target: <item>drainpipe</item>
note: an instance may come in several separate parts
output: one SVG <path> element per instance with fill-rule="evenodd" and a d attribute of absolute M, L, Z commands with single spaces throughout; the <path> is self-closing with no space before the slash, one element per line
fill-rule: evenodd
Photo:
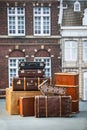
<path fill-rule="evenodd" d="M 61 36 L 60 41 L 60 58 L 61 56 L 60 60 L 61 58 L 60 65 L 60 71 L 62 71 L 62 40 L 61 27 L 63 14 L 63 0 L 60 0 L 60 2 L 59 15 L 58 23 L 60 26 L 60 38 Z"/>
<path fill-rule="evenodd" d="M 63 0 L 60 0 L 60 4 L 59 15 L 58 24 L 60 24 L 61 26 L 62 21 L 63 9 Z"/>

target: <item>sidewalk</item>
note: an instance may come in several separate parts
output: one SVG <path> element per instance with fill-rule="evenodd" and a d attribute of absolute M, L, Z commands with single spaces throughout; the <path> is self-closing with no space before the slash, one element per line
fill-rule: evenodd
<path fill-rule="evenodd" d="M 64 117 L 50 118 L 43 118 L 27 117 L 22 117 L 19 115 L 9 115 L 6 110 L 5 107 L 5 99 L 0 99 L 0 130 L 87 130 L 87 102 L 82 102 L 82 100 L 79 104 L 80 108 L 79 110 L 81 111 L 77 114 L 75 114 L 71 117 L 69 117 L 63 118 Z"/>

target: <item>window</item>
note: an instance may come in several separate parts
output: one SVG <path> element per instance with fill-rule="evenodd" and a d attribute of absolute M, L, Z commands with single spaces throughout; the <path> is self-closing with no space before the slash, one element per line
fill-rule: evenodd
<path fill-rule="evenodd" d="M 83 100 L 87 100 L 87 72 L 84 72 L 83 77 L 83 83 L 84 85 L 83 90 L 84 88 L 83 93 Z"/>
<path fill-rule="evenodd" d="M 87 42 L 83 42 L 83 60 L 86 61 L 87 61 Z"/>
<path fill-rule="evenodd" d="M 75 41 L 66 41 L 65 44 L 65 51 L 64 49 L 65 55 L 65 61 L 76 61 L 77 59 L 77 42 Z"/>
<path fill-rule="evenodd" d="M 77 12 L 81 10 L 80 7 L 81 9 L 80 4 L 78 0 L 74 3 L 74 11 Z"/>
<path fill-rule="evenodd" d="M 83 20 L 82 18 L 83 22 L 82 20 L 83 23 L 82 24 L 87 26 L 87 7 L 84 11 Z"/>
<path fill-rule="evenodd" d="M 15 35 L 20 36 L 25 35 L 25 8 L 21 7 L 8 7 L 8 35 L 17 36 Z"/>
<path fill-rule="evenodd" d="M 24 58 L 10 58 L 9 61 L 9 87 L 12 86 L 12 78 L 16 76 L 18 76 L 18 63 L 22 61 L 26 61 L 25 60 Z"/>
<path fill-rule="evenodd" d="M 44 62 L 45 64 L 45 75 L 46 77 L 50 77 L 51 75 L 51 58 L 47 57 L 36 57 L 34 60 L 37 62 Z"/>
<path fill-rule="evenodd" d="M 35 7 L 34 10 L 34 35 L 50 35 L 50 8 L 48 7 Z"/>

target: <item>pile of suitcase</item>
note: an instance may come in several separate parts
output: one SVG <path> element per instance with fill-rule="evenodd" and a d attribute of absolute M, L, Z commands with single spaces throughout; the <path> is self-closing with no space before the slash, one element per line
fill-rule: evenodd
<path fill-rule="evenodd" d="M 72 100 L 73 96 L 70 91 L 69 95 L 67 92 L 67 88 L 65 87 L 52 86 L 52 80 L 51 78 L 47 78 L 43 75 L 45 75 L 45 70 L 44 72 L 45 66 L 44 62 L 21 62 L 19 65 L 18 75 L 19 75 L 18 77 L 14 77 L 13 79 L 12 86 L 12 91 L 40 91 L 41 93 L 41 95 L 25 96 L 24 95 L 19 97 L 19 114 L 22 116 L 27 116 L 44 117 L 70 117 L 72 114 Z"/>
<path fill-rule="evenodd" d="M 44 81 L 44 80 L 49 79 L 45 77 L 45 72 L 44 70 L 45 66 L 44 62 L 22 62 L 20 63 L 19 64 L 18 77 L 13 77 L 12 86 L 13 91 L 37 91 L 38 89 L 38 85 Z"/>

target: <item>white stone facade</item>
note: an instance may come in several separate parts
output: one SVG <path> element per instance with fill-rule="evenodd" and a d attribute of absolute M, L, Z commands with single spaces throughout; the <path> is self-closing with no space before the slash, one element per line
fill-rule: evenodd
<path fill-rule="evenodd" d="M 87 72 L 87 60 L 84 60 L 83 55 L 83 43 L 86 42 L 87 44 L 87 27 L 61 27 L 61 47 L 62 53 L 61 58 L 62 56 L 62 71 L 65 72 L 75 72 L 79 73 L 79 95 L 80 99 L 85 100 L 87 100 L 87 89 L 86 85 L 87 87 L 86 83 L 87 83 L 85 80 L 87 77 L 86 78 Z M 66 41 L 76 41 L 77 45 L 77 60 L 75 61 L 66 61 L 65 58 L 65 45 Z"/>

